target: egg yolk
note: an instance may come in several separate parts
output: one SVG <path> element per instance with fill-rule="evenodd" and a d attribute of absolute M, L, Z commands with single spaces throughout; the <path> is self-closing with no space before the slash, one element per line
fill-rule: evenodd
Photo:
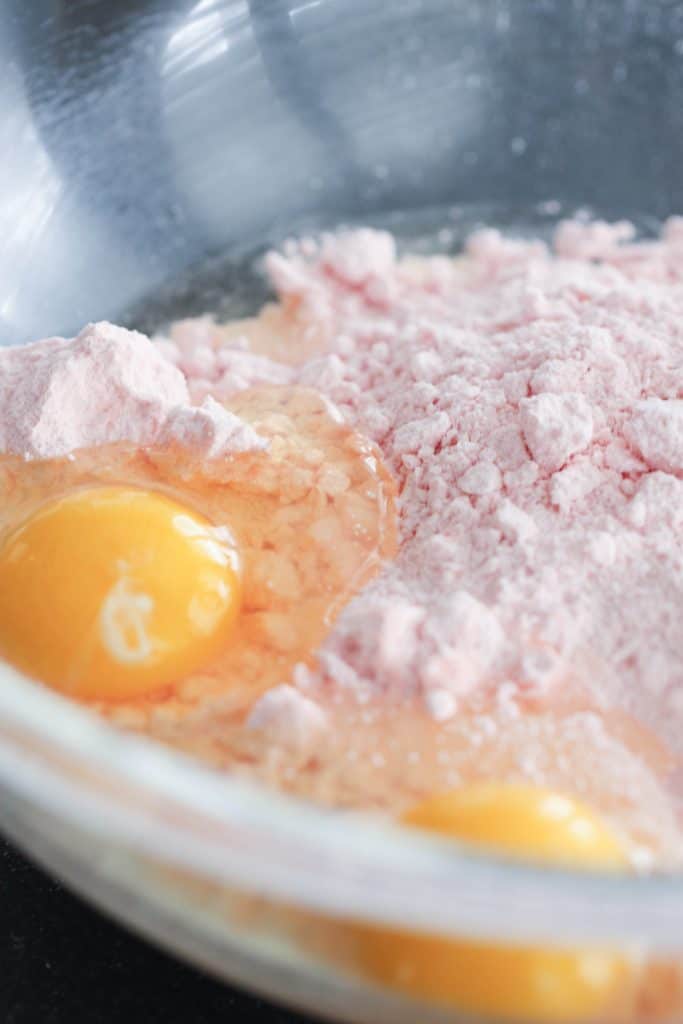
<path fill-rule="evenodd" d="M 223 644 L 240 608 L 239 558 L 228 530 L 212 526 L 204 517 L 163 495 L 126 487 L 106 486 L 83 489 L 47 503 L 10 534 L 0 547 L 0 654 L 19 669 L 74 697 L 88 699 L 138 698 L 171 683 L 203 664 Z"/>
<path fill-rule="evenodd" d="M 512 946 L 456 940 L 365 926 L 353 926 L 353 955 L 362 971 L 380 982 L 418 998 L 501 1019 L 535 1022 L 594 1020 L 628 990 L 629 967 L 626 958 L 615 951 L 595 948 L 570 949 Z M 625 869 L 628 862 L 619 840 L 590 810 L 570 798 L 545 789 L 520 785 L 476 784 L 429 799 L 403 816 L 405 824 L 486 846 L 507 855 L 575 868 Z"/>

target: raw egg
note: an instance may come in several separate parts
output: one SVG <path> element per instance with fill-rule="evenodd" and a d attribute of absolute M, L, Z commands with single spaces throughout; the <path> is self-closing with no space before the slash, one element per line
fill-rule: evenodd
<path fill-rule="evenodd" d="M 609 949 L 595 948 L 567 949 L 504 945 L 415 934 L 407 931 L 357 925 L 351 930 L 356 965 L 373 979 L 420 999 L 499 1019 L 545 1022 L 595 1020 L 628 990 L 630 967 L 625 955 Z M 612 830 L 586 807 L 567 796 L 538 787 L 508 784 L 475 784 L 429 799 L 413 808 L 402 818 L 407 825 L 486 847 L 501 854 L 580 869 L 624 870 L 628 862 L 623 846 Z"/>
<path fill-rule="evenodd" d="M 70 695 L 90 702 L 106 717 L 218 763 L 230 763 L 233 753 L 225 723 L 241 717 L 263 691 L 290 679 L 297 663 L 310 663 L 341 607 L 397 549 L 393 483 L 375 446 L 344 424 L 322 397 L 306 389 L 263 387 L 238 394 L 227 406 L 252 425 L 268 444 L 267 450 L 240 452 L 218 459 L 201 459 L 187 447 L 139 448 L 121 443 L 77 451 L 69 458 L 29 461 L 6 457 L 0 463 L 0 655 L 30 675 Z"/>
<path fill-rule="evenodd" d="M 130 487 L 89 487 L 47 502 L 8 536 L 0 549 L 0 653 L 18 668 L 74 697 L 119 699 L 140 696 L 156 690 L 198 668 L 228 639 L 240 606 L 239 562 L 233 539 L 225 527 L 216 528 L 201 515 L 159 493 Z"/>

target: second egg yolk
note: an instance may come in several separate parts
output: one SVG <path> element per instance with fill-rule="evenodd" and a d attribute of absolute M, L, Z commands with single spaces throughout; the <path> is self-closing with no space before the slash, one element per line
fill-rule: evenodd
<path fill-rule="evenodd" d="M 83 489 L 45 504 L 0 544 L 0 655 L 19 669 L 69 695 L 84 699 L 128 699 L 143 696 L 178 680 L 199 667 L 221 647 L 240 609 L 240 588 L 237 553 L 228 531 L 214 526 L 197 513 L 163 495 L 127 487 L 107 486 Z"/>
<path fill-rule="evenodd" d="M 351 942 L 359 969 L 376 980 L 415 997 L 484 1016 L 530 1022 L 574 1022 L 597 1019 L 627 988 L 629 969 L 626 957 L 614 951 L 595 948 L 568 949 L 502 945 L 454 939 L 362 925 L 352 926 Z M 427 800 L 404 815 L 405 824 L 488 847 L 501 853 L 557 865 L 613 870 L 625 868 L 627 861 L 619 840 L 590 810 L 570 798 L 545 789 L 520 785 L 480 784 L 466 787 Z"/>

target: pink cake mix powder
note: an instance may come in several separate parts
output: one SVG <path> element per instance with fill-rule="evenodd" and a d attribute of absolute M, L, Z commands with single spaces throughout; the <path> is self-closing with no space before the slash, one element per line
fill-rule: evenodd
<path fill-rule="evenodd" d="M 140 445 L 177 443 L 211 460 L 235 452 L 255 450 L 266 446 L 253 430 L 208 395 L 200 406 L 192 405 L 185 376 L 168 362 L 146 336 L 105 322 L 87 325 L 75 339 L 50 338 L 29 345 L 0 349 L 0 452 L 30 459 L 54 459 L 83 448 L 126 440 Z"/>
<path fill-rule="evenodd" d="M 400 484 L 400 557 L 345 608 L 318 656 L 318 672 L 299 671 L 294 681 L 310 696 L 331 685 L 359 699 L 420 700 L 435 719 L 446 720 L 465 706 L 499 702 L 555 703 L 575 698 L 600 708 L 622 708 L 678 747 L 683 713 L 683 548 L 683 220 L 673 219 L 657 242 L 633 242 L 631 225 L 567 222 L 557 229 L 553 253 L 543 242 L 508 240 L 492 229 L 471 236 L 463 258 L 398 259 L 391 235 L 367 230 L 291 243 L 265 263 L 284 310 L 282 332 L 293 323 L 323 339 L 325 351 L 290 368 L 248 351 L 259 320 L 222 328 L 205 319 L 177 324 L 163 350 L 196 385 L 221 399 L 235 388 L 282 375 L 324 393 L 353 425 L 378 443 Z M 239 379 L 231 368 L 233 351 L 242 363 Z"/>

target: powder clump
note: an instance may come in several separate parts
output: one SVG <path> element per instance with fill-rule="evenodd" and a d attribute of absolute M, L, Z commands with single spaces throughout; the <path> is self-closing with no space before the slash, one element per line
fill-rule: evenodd
<path fill-rule="evenodd" d="M 554 250 L 542 242 L 508 239 L 490 228 L 469 238 L 463 258 L 399 258 L 390 235 L 367 230 L 292 242 L 265 260 L 284 312 L 301 336 L 316 337 L 319 349 L 296 356 L 296 337 L 291 337 L 286 361 L 291 380 L 325 394 L 351 424 L 378 443 L 399 484 L 401 548 L 398 558 L 342 610 L 317 658 L 318 686 L 396 701 L 422 700 L 430 716 L 445 721 L 461 706 L 528 698 L 621 708 L 678 743 L 683 703 L 676 697 L 683 674 L 683 548 L 680 542 L 683 457 L 683 402 L 680 395 L 683 307 L 683 229 L 669 221 L 660 240 L 636 243 L 632 225 L 573 221 L 558 226 Z M 256 320 L 243 322 L 240 358 L 259 357 L 259 372 L 278 372 L 279 359 L 269 360 Z M 220 352 L 221 325 L 214 325 L 211 344 Z M 231 345 L 239 325 L 230 325 Z"/>
<path fill-rule="evenodd" d="M 105 322 L 87 325 L 75 339 L 51 338 L 28 345 L 0 349 L 0 451 L 30 459 L 48 459 L 67 455 L 77 449 L 122 441 L 141 445 L 176 444 L 190 448 L 209 458 L 266 446 L 251 428 L 209 397 L 200 407 L 192 406 L 186 378 L 145 335 Z"/>

